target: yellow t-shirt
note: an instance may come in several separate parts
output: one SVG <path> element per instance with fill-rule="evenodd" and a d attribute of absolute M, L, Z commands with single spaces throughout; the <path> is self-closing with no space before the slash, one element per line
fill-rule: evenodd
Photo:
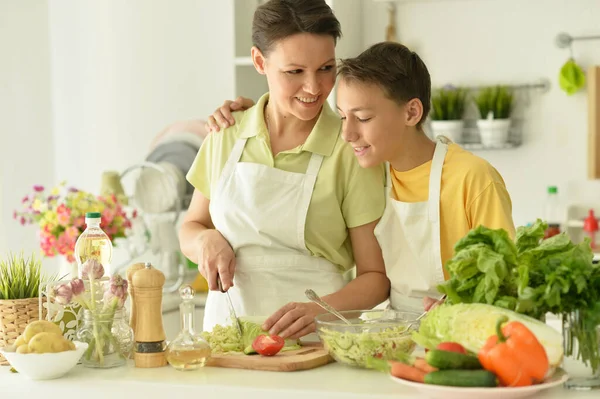
<path fill-rule="evenodd" d="M 440 220 L 441 254 L 443 266 L 454 254 L 454 245 L 472 229 L 480 225 L 493 229 L 504 228 L 514 240 L 515 231 L 512 215 L 512 203 L 504 182 L 501 176 L 494 167 L 485 160 L 465 150 L 456 144 L 449 144 L 442 171 L 442 177 L 440 199 Z M 407 202 L 422 202 L 427 200 L 429 195 L 428 190 L 430 171 L 432 162 L 430 161 L 408 171 L 400 172 L 391 168 L 391 175 L 394 195 L 398 201 Z M 443 274 L 448 278 L 446 269 Z"/>
<path fill-rule="evenodd" d="M 350 146 L 341 139 L 341 122 L 339 116 L 325 103 L 320 116 L 305 143 L 293 149 L 281 152 L 273 157 L 270 145 L 270 137 L 264 122 L 264 107 L 268 99 L 268 94 L 264 94 L 254 107 L 242 112 L 234 113 L 235 125 L 207 137 L 187 175 L 187 180 L 207 198 L 211 198 L 211 191 L 215 188 L 225 164 L 236 141 L 240 138 L 248 138 L 240 162 L 258 163 L 290 172 L 305 173 L 312 153 L 322 154 L 324 157 L 316 182 L 307 215 L 305 230 L 305 240 L 307 248 L 312 255 L 326 258 L 342 270 L 347 270 L 354 266 L 354 262 L 348 228 L 357 227 L 374 221 L 382 216 L 385 205 L 385 196 L 384 192 L 385 176 L 383 166 L 366 169 L 360 167 Z"/>

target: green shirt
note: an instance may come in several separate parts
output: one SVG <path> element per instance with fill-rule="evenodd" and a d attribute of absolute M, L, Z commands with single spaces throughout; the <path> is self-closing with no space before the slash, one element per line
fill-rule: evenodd
<path fill-rule="evenodd" d="M 373 222 L 382 216 L 385 205 L 385 175 L 383 166 L 365 169 L 359 166 L 351 146 L 344 142 L 340 134 L 341 122 L 339 116 L 325 103 L 317 122 L 304 144 L 273 156 L 270 145 L 270 137 L 264 121 L 264 107 L 268 99 L 268 94 L 264 94 L 255 106 L 245 111 L 234 113 L 235 125 L 207 136 L 187 176 L 187 180 L 209 200 L 236 141 L 241 138 L 248 138 L 240 161 L 265 165 L 290 172 L 305 173 L 312 153 L 324 155 L 309 207 L 305 227 L 305 240 L 307 248 L 313 256 L 324 257 L 344 270 L 350 269 L 354 264 L 351 244 L 348 229 Z"/>

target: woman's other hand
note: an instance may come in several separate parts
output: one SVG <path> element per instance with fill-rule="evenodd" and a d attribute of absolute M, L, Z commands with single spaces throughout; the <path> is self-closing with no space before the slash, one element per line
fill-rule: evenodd
<path fill-rule="evenodd" d="M 226 100 L 221 107 L 217 108 L 207 121 L 205 127 L 208 132 L 216 132 L 220 131 L 220 128 L 226 128 L 235 124 L 235 121 L 232 115 L 232 112 L 246 110 L 254 105 L 254 100 L 240 96 L 234 101 Z"/>
<path fill-rule="evenodd" d="M 425 311 L 429 311 L 440 304 L 444 302 L 444 300 L 438 302 L 438 299 L 437 299 L 430 297 L 424 297 L 423 300 L 424 309 Z"/>
<path fill-rule="evenodd" d="M 285 339 L 297 339 L 315 331 L 315 325 L 314 318 L 319 314 L 323 313 L 323 310 L 317 305 L 313 303 L 299 303 L 293 302 L 285 305 L 268 318 L 262 326 L 263 330 L 268 331 L 272 335 L 278 335 Z"/>

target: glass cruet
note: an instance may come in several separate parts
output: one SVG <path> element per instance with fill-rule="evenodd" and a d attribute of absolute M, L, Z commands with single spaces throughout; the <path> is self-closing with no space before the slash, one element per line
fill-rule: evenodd
<path fill-rule="evenodd" d="M 168 345 L 166 352 L 166 359 L 171 366 L 178 370 L 195 370 L 204 366 L 211 355 L 211 349 L 209 344 L 204 340 L 200 334 L 195 332 L 194 318 L 195 310 L 195 306 L 193 302 L 195 292 L 189 285 L 185 285 L 180 288 L 179 292 L 181 297 L 180 312 L 181 330 L 177 337 Z"/>

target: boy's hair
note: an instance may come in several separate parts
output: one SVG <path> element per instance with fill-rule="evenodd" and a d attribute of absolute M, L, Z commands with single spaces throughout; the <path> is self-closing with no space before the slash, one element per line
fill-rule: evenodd
<path fill-rule="evenodd" d="M 270 0 L 258 7 L 254 14 L 252 26 L 252 42 L 266 57 L 277 41 L 299 33 L 307 33 L 331 36 L 336 43 L 341 36 L 341 25 L 331 9 L 324 0 Z"/>
<path fill-rule="evenodd" d="M 386 96 L 400 105 L 404 105 L 413 98 L 417 98 L 423 103 L 423 115 L 417 125 L 419 129 L 427 117 L 430 111 L 431 84 L 430 75 L 426 66 L 419 56 L 402 44 L 391 42 L 381 42 L 370 47 L 355 58 L 341 60 L 338 70 L 339 76 L 346 81 L 376 84 L 383 90 Z"/>

